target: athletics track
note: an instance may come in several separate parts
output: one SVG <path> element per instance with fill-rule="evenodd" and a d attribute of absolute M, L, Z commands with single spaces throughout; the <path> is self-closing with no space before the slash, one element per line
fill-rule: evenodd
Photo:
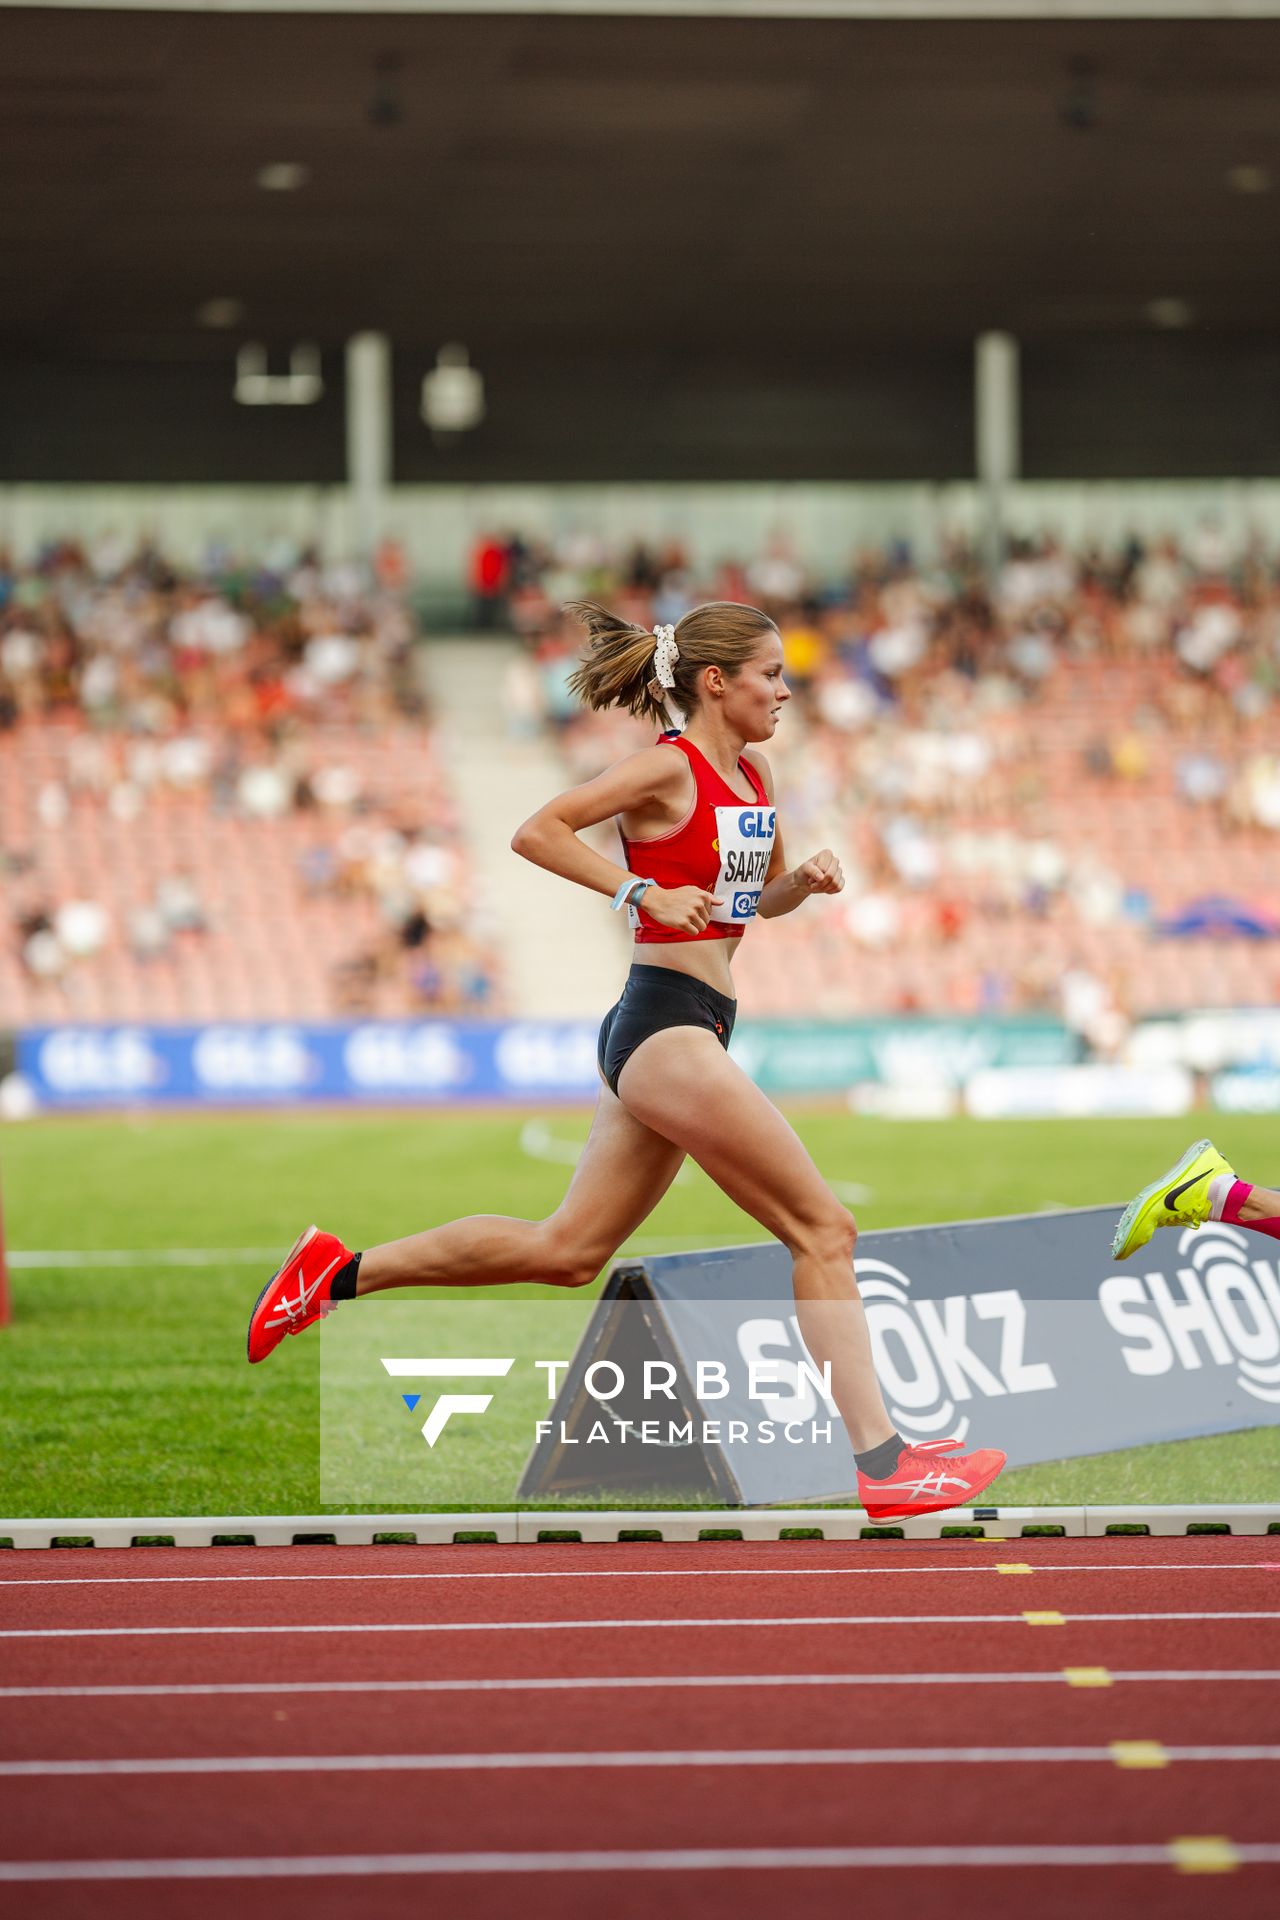
<path fill-rule="evenodd" d="M 588 1914 L 616 1920 L 857 1915 L 1038 1920 L 1269 1916 L 1280 1914 L 1280 1537 L 1223 1537 L 595 1545 L 62 1550 L 0 1555 L 0 1902 L 13 1914 L 308 1920 L 420 1911 L 483 1920 Z"/>

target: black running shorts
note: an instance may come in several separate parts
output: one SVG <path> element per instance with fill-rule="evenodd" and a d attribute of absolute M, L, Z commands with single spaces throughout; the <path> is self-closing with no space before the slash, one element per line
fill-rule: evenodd
<path fill-rule="evenodd" d="M 632 1053 L 650 1035 L 668 1028 L 683 1026 L 703 1027 L 716 1034 L 727 1050 L 732 1032 L 737 1002 L 689 975 L 664 967 L 633 965 L 618 1003 L 603 1018 L 598 1041 L 598 1064 L 611 1090 L 617 1095 L 619 1074 Z"/>

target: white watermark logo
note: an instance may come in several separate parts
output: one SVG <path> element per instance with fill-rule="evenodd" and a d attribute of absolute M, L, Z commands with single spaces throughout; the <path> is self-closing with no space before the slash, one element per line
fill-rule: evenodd
<path fill-rule="evenodd" d="M 806 1356 L 797 1363 L 784 1365 L 745 1355 L 745 1382 L 735 1382 L 724 1359 L 700 1360 L 691 1365 L 681 1391 L 677 1389 L 678 1368 L 668 1360 L 647 1360 L 632 1374 L 613 1359 L 596 1360 L 584 1369 L 578 1389 L 601 1413 L 584 1436 L 569 1432 L 571 1421 L 538 1420 L 534 1424 L 535 1441 L 545 1441 L 557 1427 L 561 1445 L 632 1442 L 660 1447 L 720 1444 L 725 1426 L 729 1444 L 818 1443 L 833 1444 L 832 1423 L 810 1418 L 821 1398 L 833 1411 L 829 1361 L 817 1366 Z M 516 1364 L 515 1356 L 454 1358 L 381 1356 L 380 1365 L 396 1381 L 505 1379 Z M 423 1438 L 433 1449 L 454 1414 L 484 1414 L 493 1402 L 493 1393 L 443 1392 L 435 1399 L 421 1428 Z M 691 1400 L 700 1412 L 705 1401 L 727 1400 L 744 1389 L 747 1403 L 762 1403 L 770 1417 L 751 1424 L 740 1419 L 696 1421 L 686 1400 Z M 621 1416 L 611 1403 L 630 1390 L 647 1407 L 654 1401 L 673 1403 L 673 1416 L 662 1420 Z M 572 1362 L 537 1358 L 529 1364 L 544 1375 L 548 1403 L 555 1403 Z M 418 1407 L 422 1394 L 403 1391 L 400 1396 L 411 1413 Z M 794 1397 L 777 1397 L 776 1388 L 790 1384 Z"/>
<path fill-rule="evenodd" d="M 428 1357 L 404 1358 L 382 1357 L 381 1364 L 390 1376 L 397 1378 L 419 1380 L 444 1379 L 505 1378 L 514 1364 L 513 1356 L 451 1359 Z M 491 1404 L 493 1395 L 488 1393 L 443 1393 L 435 1400 L 421 1430 L 428 1446 L 434 1447 L 453 1414 L 483 1414 Z M 402 1395 L 411 1411 L 415 1410 L 421 1395 Z"/>

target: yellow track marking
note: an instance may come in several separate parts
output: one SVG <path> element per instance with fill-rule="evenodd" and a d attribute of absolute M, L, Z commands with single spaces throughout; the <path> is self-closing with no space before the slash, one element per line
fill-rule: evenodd
<path fill-rule="evenodd" d="M 1109 1670 L 1104 1667 L 1069 1667 L 1062 1670 L 1064 1678 L 1069 1686 L 1083 1688 L 1100 1688 L 1109 1687 L 1114 1684 Z"/>
<path fill-rule="evenodd" d="M 1164 1768 L 1169 1764 L 1169 1755 L 1166 1748 L 1158 1741 L 1135 1741 L 1118 1740 L 1108 1743 L 1117 1767 L 1132 1769 Z"/>
<path fill-rule="evenodd" d="M 1024 1610 L 1023 1617 L 1026 1623 L 1035 1626 L 1059 1626 L 1065 1624 L 1065 1616 L 1060 1612 L 1052 1610 L 1028 1611 Z"/>
<path fill-rule="evenodd" d="M 1172 1863 L 1180 1873 L 1221 1873 L 1236 1871 L 1240 1864 L 1239 1854 L 1231 1840 L 1224 1836 L 1181 1836 L 1169 1841 L 1169 1851 Z"/>

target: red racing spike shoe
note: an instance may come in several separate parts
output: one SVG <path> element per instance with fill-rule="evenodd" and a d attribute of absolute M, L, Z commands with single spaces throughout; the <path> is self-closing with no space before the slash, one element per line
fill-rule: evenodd
<path fill-rule="evenodd" d="M 959 1439 L 951 1438 L 906 1446 L 891 1477 L 877 1482 L 858 1472 L 858 1493 L 869 1519 L 875 1521 L 908 1517 L 971 1504 L 991 1485 L 1006 1465 L 1006 1453 L 993 1449 L 941 1459 L 960 1446 Z"/>
<path fill-rule="evenodd" d="M 250 1318 L 247 1340 L 248 1362 L 255 1363 L 267 1358 L 286 1334 L 296 1334 L 335 1308 L 328 1295 L 335 1275 L 353 1255 L 336 1236 L 320 1232 L 314 1224 L 301 1235 L 282 1264 L 260 1294 Z"/>

